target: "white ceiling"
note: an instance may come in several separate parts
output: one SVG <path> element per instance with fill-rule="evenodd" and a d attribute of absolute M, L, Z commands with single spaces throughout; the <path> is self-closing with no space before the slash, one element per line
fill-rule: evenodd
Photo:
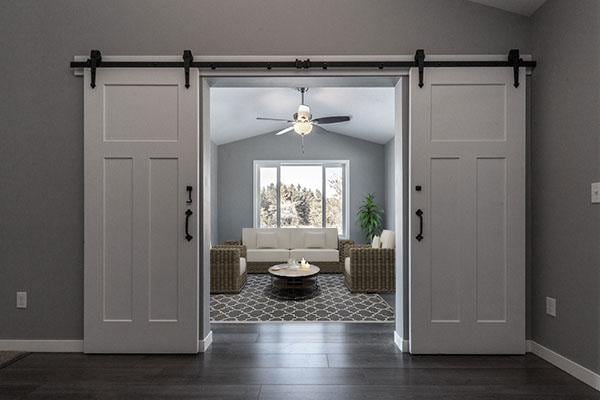
<path fill-rule="evenodd" d="M 290 125 L 283 122 L 259 121 L 255 117 L 287 118 L 291 120 L 300 103 L 300 94 L 295 88 L 235 87 L 212 87 L 210 94 L 210 115 L 211 137 L 214 142 L 219 145 L 283 129 Z M 351 121 L 323 126 L 330 131 L 382 144 L 387 142 L 394 137 L 394 87 L 312 87 L 305 96 L 305 103 L 310 106 L 313 118 L 338 115 L 351 115 Z"/>
<path fill-rule="evenodd" d="M 546 0 L 470 0 L 470 1 L 493 7 L 505 10 L 511 12 L 527 16 L 531 16 Z"/>

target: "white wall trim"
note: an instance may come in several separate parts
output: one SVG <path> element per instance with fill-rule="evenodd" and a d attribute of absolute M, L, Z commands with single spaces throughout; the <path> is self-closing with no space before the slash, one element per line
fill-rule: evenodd
<path fill-rule="evenodd" d="M 212 329 L 205 338 L 198 341 L 198 349 L 200 353 L 206 352 L 212 343 L 213 341 L 213 336 Z"/>
<path fill-rule="evenodd" d="M 600 391 L 600 374 L 597 373 L 541 345 L 532 340 L 527 340 L 527 351 L 543 359 L 571 375 L 581 381 L 590 386 L 596 390 Z"/>
<path fill-rule="evenodd" d="M 409 346 L 409 341 L 402 338 L 397 332 L 398 331 L 394 331 L 394 342 L 400 351 L 404 352 L 408 352 Z"/>
<path fill-rule="evenodd" d="M 0 339 L 0 350 L 9 351 L 45 352 L 83 352 L 83 340 L 30 340 L 8 339 Z"/>

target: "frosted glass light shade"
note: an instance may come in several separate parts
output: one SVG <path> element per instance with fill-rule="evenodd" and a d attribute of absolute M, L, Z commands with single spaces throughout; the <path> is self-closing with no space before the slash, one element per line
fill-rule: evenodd
<path fill-rule="evenodd" d="M 308 122 L 295 122 L 293 126 L 295 132 L 301 135 L 306 135 L 311 133 L 313 128 L 312 123 L 307 121 Z"/>

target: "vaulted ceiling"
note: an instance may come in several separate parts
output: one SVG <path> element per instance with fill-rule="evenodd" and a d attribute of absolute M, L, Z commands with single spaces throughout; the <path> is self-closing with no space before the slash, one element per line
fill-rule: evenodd
<path fill-rule="evenodd" d="M 470 1 L 478 3 L 518 14 L 527 16 L 531 16 L 535 11 L 544 4 L 546 0 L 470 0 Z"/>
<path fill-rule="evenodd" d="M 290 125 L 284 122 L 260 121 L 255 117 L 266 117 L 291 119 L 301 101 L 300 93 L 294 88 L 268 87 L 217 87 L 211 89 L 210 97 L 211 105 L 210 115 L 211 139 L 218 145 L 268 133 L 273 133 Z M 314 119 L 324 116 L 350 115 L 352 119 L 346 122 L 323 126 L 329 131 L 382 144 L 392 139 L 394 135 L 394 87 L 313 87 L 306 93 L 305 102 L 309 106 Z"/>

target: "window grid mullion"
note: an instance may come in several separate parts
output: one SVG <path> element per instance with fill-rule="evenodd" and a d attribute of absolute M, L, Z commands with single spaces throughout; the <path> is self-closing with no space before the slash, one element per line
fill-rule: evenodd
<path fill-rule="evenodd" d="M 276 177 L 277 183 L 277 227 L 281 229 L 281 220 L 280 222 L 281 214 L 281 174 L 280 170 L 281 164 L 280 164 L 278 165 L 277 166 L 277 179 Z"/>
<path fill-rule="evenodd" d="M 322 164 L 322 218 L 322 228 L 326 228 L 326 174 L 326 166 Z"/>

